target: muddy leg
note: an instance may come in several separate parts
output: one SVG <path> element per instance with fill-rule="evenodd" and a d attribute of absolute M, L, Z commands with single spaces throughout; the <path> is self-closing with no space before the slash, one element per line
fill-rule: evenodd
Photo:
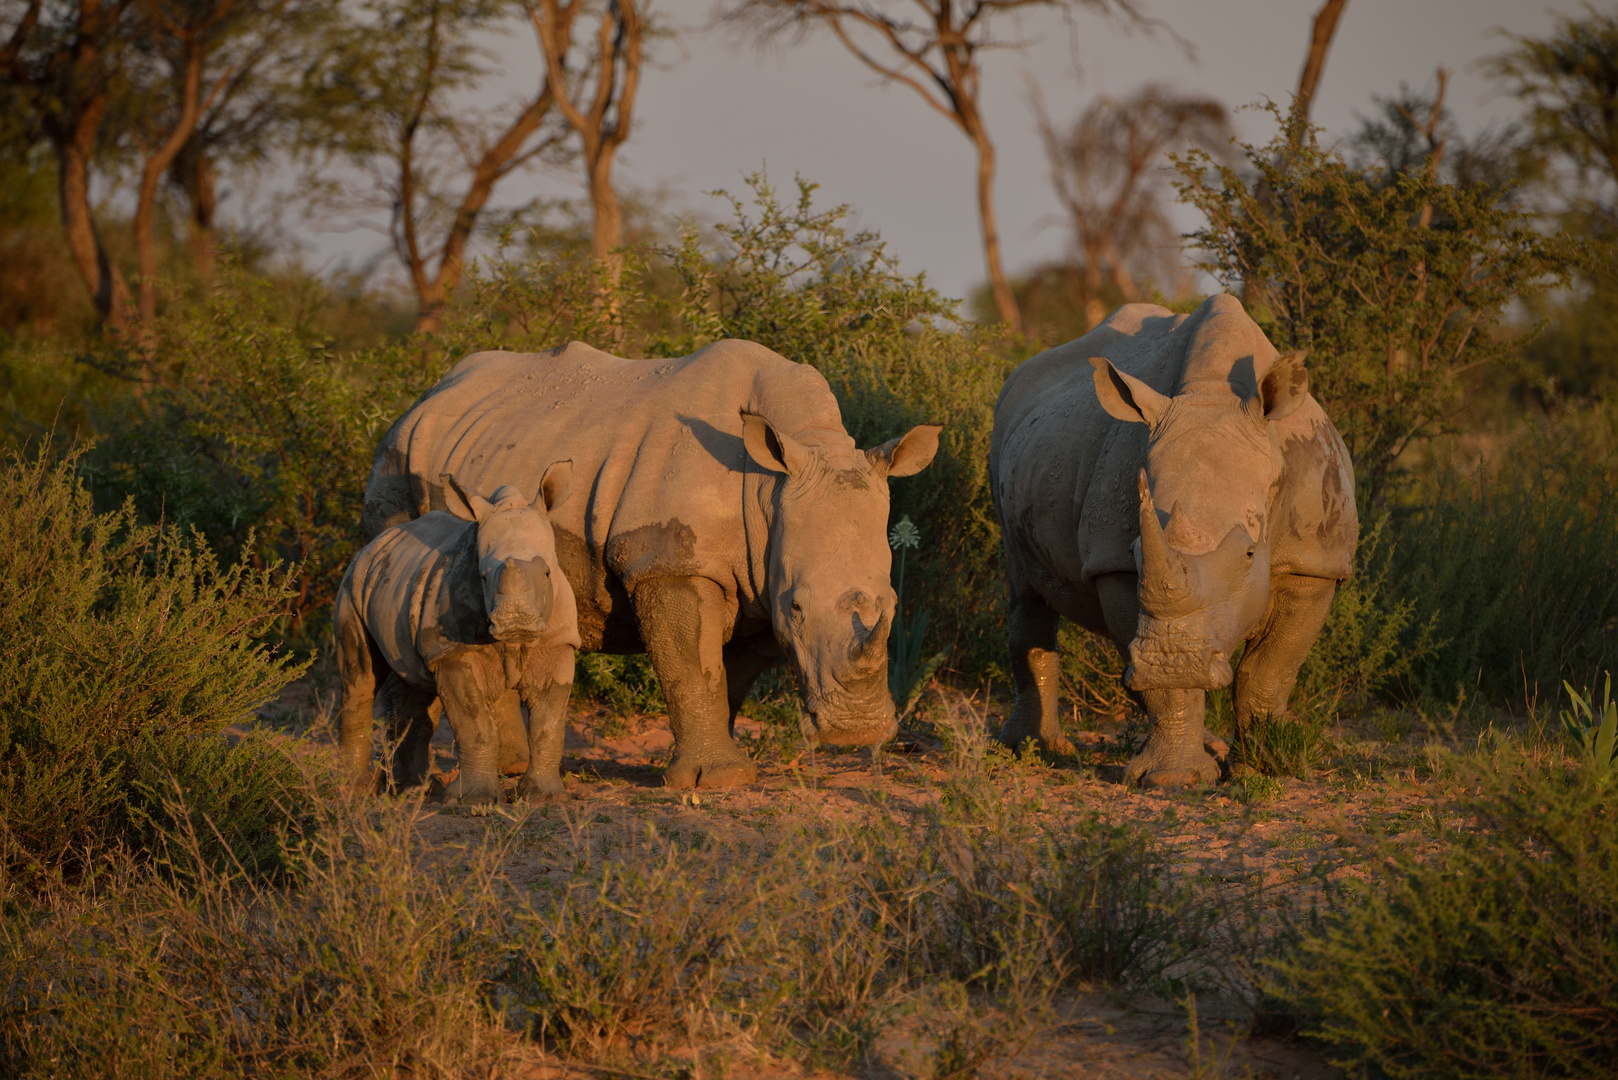
<path fill-rule="evenodd" d="M 728 614 L 723 594 L 718 584 L 702 578 L 661 578 L 641 583 L 635 591 L 634 602 L 642 637 L 667 698 L 675 742 L 673 759 L 665 772 L 664 785 L 675 788 L 740 786 L 756 781 L 758 769 L 730 736 L 729 696 L 722 648 Z"/>
<path fill-rule="evenodd" d="M 426 784 L 431 758 L 430 741 L 436 725 L 428 712 L 437 695 L 431 690 L 412 687 L 390 672 L 378 695 L 383 701 L 387 736 L 392 752 L 391 787 L 395 791 Z"/>
<path fill-rule="evenodd" d="M 1126 766 L 1124 780 L 1126 785 L 1138 784 L 1148 788 L 1183 788 L 1215 783 L 1221 774 L 1218 763 L 1204 748 L 1205 691 L 1197 690 L 1149 690 L 1143 692 L 1151 722 L 1151 726 L 1146 745 Z"/>
<path fill-rule="evenodd" d="M 567 704 L 571 690 L 574 667 L 574 649 L 567 647 L 559 649 L 556 657 L 531 661 L 530 670 L 535 674 L 532 683 L 526 676 L 522 690 L 523 701 L 528 710 L 528 769 L 517 786 L 517 796 L 524 799 L 539 800 L 560 797 L 565 791 L 560 772 L 567 716 Z"/>
<path fill-rule="evenodd" d="M 523 702 L 518 690 L 511 687 L 491 706 L 498 734 L 499 754 L 499 771 L 504 776 L 521 776 L 530 768 L 530 742 L 528 725 L 524 719 L 522 711 Z"/>
<path fill-rule="evenodd" d="M 349 787 L 356 791 L 369 790 L 373 782 L 371 774 L 372 740 L 372 711 L 376 693 L 378 672 L 391 673 L 354 609 L 340 595 L 334 616 L 337 645 L 337 661 L 342 689 L 339 736 L 339 767 Z"/>
<path fill-rule="evenodd" d="M 1151 725 L 1146 745 L 1125 767 L 1124 784 L 1151 788 L 1181 788 L 1216 782 L 1220 776 L 1219 762 L 1205 749 L 1208 740 L 1204 725 L 1206 701 L 1204 690 L 1148 690 L 1141 693 Z M 1109 634 L 1124 656 L 1138 629 L 1139 609 L 1137 579 L 1134 574 L 1109 574 L 1095 579 Z"/>
<path fill-rule="evenodd" d="M 457 778 L 445 789 L 445 802 L 475 805 L 497 804 L 501 798 L 498 770 L 499 739 L 494 716 L 489 707 L 491 697 L 496 697 L 503 688 L 503 671 L 491 676 L 482 657 L 460 657 L 442 663 L 437 670 L 438 690 L 448 719 L 455 733 L 459 770 Z"/>
<path fill-rule="evenodd" d="M 1058 614 L 1044 598 L 1031 591 L 1019 592 L 1013 587 L 1009 625 L 1010 661 L 1015 690 L 1014 705 L 998 736 L 999 742 L 1018 750 L 1028 739 L 1035 739 L 1042 750 L 1065 755 L 1073 752 L 1072 744 L 1062 735 L 1057 715 L 1059 680 L 1059 659 L 1057 651 Z"/>
<path fill-rule="evenodd" d="M 1284 715 L 1301 665 L 1325 623 L 1337 584 L 1333 580 L 1287 575 L 1272 577 L 1269 607 L 1257 633 L 1251 638 L 1236 675 L 1234 696 L 1238 739 L 1253 716 Z"/>

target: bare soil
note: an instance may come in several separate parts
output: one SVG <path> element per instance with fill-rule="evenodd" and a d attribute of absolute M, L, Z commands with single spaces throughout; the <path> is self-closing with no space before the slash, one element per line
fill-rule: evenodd
<path fill-rule="evenodd" d="M 1305 781 L 1285 778 L 1256 797 L 1241 783 L 1174 795 L 1125 789 L 1119 781 L 1125 756 L 1116 723 L 1093 717 L 1091 730 L 1072 732 L 1079 756 L 1030 773 L 1050 814 L 1095 813 L 1148 828 L 1177 854 L 1184 871 L 1292 895 L 1328 880 L 1361 875 L 1366 854 L 1356 838 L 1370 834 L 1421 850 L 1450 825 L 1442 785 L 1428 777 L 1423 737 L 1396 716 L 1367 721 L 1368 730 L 1336 729 L 1330 770 Z M 780 724 L 738 719 L 737 738 L 752 747 L 763 768 L 759 783 L 748 789 L 691 793 L 663 789 L 660 776 L 673 742 L 665 715 L 615 716 L 592 702 L 573 703 L 563 766 L 568 796 L 547 811 L 566 825 L 566 843 L 519 846 L 507 859 L 505 870 L 514 884 L 532 889 L 564 884 L 576 871 L 571 854 L 597 830 L 604 835 L 637 824 L 726 840 L 763 840 L 786 824 L 876 814 L 875 802 L 924 800 L 949 767 L 945 725 L 997 729 L 1002 705 L 976 697 L 942 691 L 884 752 L 807 748 Z M 1230 1002 L 1196 1001 L 1199 1039 L 1191 1039 L 1188 1003 L 1122 996 L 1099 988 L 1064 999 L 1055 1021 L 1021 1048 L 982 1065 L 976 1075 L 995 1078 L 1078 1077 L 1114 1080 L 1183 1077 L 1245 1077 L 1306 1080 L 1341 1076 L 1318 1047 L 1300 1038 L 1255 1036 L 1251 1014 Z M 878 1042 L 875 1057 L 857 1074 L 819 1072 L 752 1053 L 703 1050 L 675 1072 L 590 1065 L 548 1059 L 529 1043 L 499 1074 L 532 1077 L 677 1076 L 911 1077 L 925 1074 L 929 1045 L 918 1024 L 901 1024 Z M 267 721 L 322 734 L 331 704 L 310 680 L 302 680 L 264 711 Z M 453 807 L 429 808 L 422 834 L 447 850 L 476 843 L 496 819 Z M 445 778 L 454 770 L 453 738 L 443 722 L 434 738 L 435 770 Z"/>

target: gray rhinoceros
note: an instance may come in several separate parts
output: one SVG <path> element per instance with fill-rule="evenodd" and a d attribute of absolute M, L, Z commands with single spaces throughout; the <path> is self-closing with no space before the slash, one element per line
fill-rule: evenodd
<path fill-rule="evenodd" d="M 543 797 L 563 791 L 559 771 L 568 702 L 579 640 L 574 595 L 559 569 L 549 514 L 569 498 L 572 464 L 563 460 L 546 469 L 533 502 L 512 486 L 501 486 L 486 500 L 444 476 L 444 501 L 454 512 L 435 511 L 385 529 L 354 557 L 340 585 L 333 614 L 341 685 L 340 752 L 344 770 L 356 788 L 370 784 L 372 702 L 380 689 L 390 739 L 396 741 L 392 781 L 402 788 L 426 781 L 431 734 L 430 705 L 440 699 L 456 739 L 460 773 L 445 791 L 446 800 L 474 805 L 500 801 L 499 742 L 494 706 L 513 689 L 528 712 L 529 768 L 517 787 L 520 797 Z"/>
<path fill-rule="evenodd" d="M 1128 661 L 1123 681 L 1143 696 L 1151 724 L 1145 748 L 1126 766 L 1125 783 L 1175 787 L 1218 779 L 1218 762 L 1205 751 L 1204 691 L 1230 684 L 1232 651 L 1247 642 L 1234 689 L 1238 735 L 1253 716 L 1285 712 L 1298 670 L 1325 621 L 1336 586 L 1349 575 L 1358 535 L 1351 461 L 1337 430 L 1311 395 L 1301 352 L 1279 355 L 1234 297 L 1217 294 L 1188 316 L 1143 303 L 1121 307 L 1088 335 L 1030 358 L 1008 378 L 996 407 L 989 462 L 993 499 L 1003 532 L 1010 592 L 1009 640 L 1016 701 L 999 737 L 1014 746 L 1032 737 L 1048 749 L 1066 748 L 1057 720 L 1057 616 L 1111 637 Z"/>
<path fill-rule="evenodd" d="M 467 356 L 395 424 L 380 444 L 365 497 L 364 526 L 368 534 L 442 506 L 441 473 L 481 487 L 503 483 L 534 491 L 544 462 L 571 457 L 581 494 L 553 517 L 559 559 L 577 597 L 581 647 L 588 652 L 648 653 L 667 697 L 675 744 L 663 781 L 670 787 L 723 787 L 755 781 L 758 769 L 732 739 L 735 713 L 759 674 L 785 652 L 800 675 L 805 735 L 829 743 L 860 746 L 889 739 L 897 723 L 886 680 L 886 640 L 896 598 L 890 583 L 891 553 L 887 545 L 888 479 L 918 473 L 936 454 L 940 427 L 926 424 L 871 450 L 859 450 L 845 431 L 836 401 L 822 375 L 754 343 L 729 339 L 677 359 L 622 359 L 577 342 L 540 354 L 488 352 Z"/>

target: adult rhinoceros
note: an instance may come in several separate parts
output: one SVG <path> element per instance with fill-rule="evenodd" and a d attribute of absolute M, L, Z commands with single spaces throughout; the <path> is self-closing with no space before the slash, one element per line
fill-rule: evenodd
<path fill-rule="evenodd" d="M 1337 584 L 1349 575 L 1358 534 L 1351 462 L 1337 430 L 1311 395 L 1301 352 L 1279 355 L 1234 297 L 1218 294 L 1187 316 L 1143 303 L 1123 306 L 1085 337 L 1034 356 L 1009 376 L 996 407 L 989 463 L 993 499 L 1003 531 L 1010 591 L 1010 652 L 1017 699 L 1000 737 L 1012 746 L 1034 737 L 1044 748 L 1065 749 L 1056 714 L 1058 614 L 1112 639 L 1128 660 L 1124 683 L 1143 696 L 1152 723 L 1145 747 L 1126 767 L 1125 783 L 1173 787 L 1216 780 L 1219 766 L 1205 750 L 1204 691 L 1230 684 L 1232 651 L 1247 642 L 1234 690 L 1238 734 L 1253 716 L 1284 713 L 1301 664 L 1323 625 Z"/>
<path fill-rule="evenodd" d="M 663 780 L 671 787 L 721 787 L 753 782 L 758 770 L 731 737 L 735 712 L 758 675 L 785 652 L 801 677 L 804 734 L 829 744 L 860 745 L 885 741 L 896 728 L 886 677 L 886 639 L 895 602 L 886 534 L 889 480 L 925 469 L 936 452 L 940 427 L 926 424 L 875 449 L 858 450 L 842 425 L 837 403 L 821 374 L 749 341 L 722 341 L 679 359 L 622 360 L 576 341 L 546 354 L 487 352 L 467 356 L 395 424 L 379 446 L 366 493 L 363 526 L 367 535 L 444 505 L 440 475 L 486 491 L 510 483 L 532 497 L 549 462 L 572 459 L 574 494 L 552 517 L 559 562 L 574 590 L 583 651 L 648 653 L 668 701 L 676 746 Z"/>

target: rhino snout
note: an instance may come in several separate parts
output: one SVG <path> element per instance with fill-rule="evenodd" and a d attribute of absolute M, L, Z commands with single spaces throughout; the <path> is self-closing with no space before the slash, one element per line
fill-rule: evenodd
<path fill-rule="evenodd" d="M 508 558 L 502 565 L 489 618 L 489 632 L 498 640 L 538 636 L 545 630 L 554 599 L 548 568 L 543 559 L 523 560 Z"/>

